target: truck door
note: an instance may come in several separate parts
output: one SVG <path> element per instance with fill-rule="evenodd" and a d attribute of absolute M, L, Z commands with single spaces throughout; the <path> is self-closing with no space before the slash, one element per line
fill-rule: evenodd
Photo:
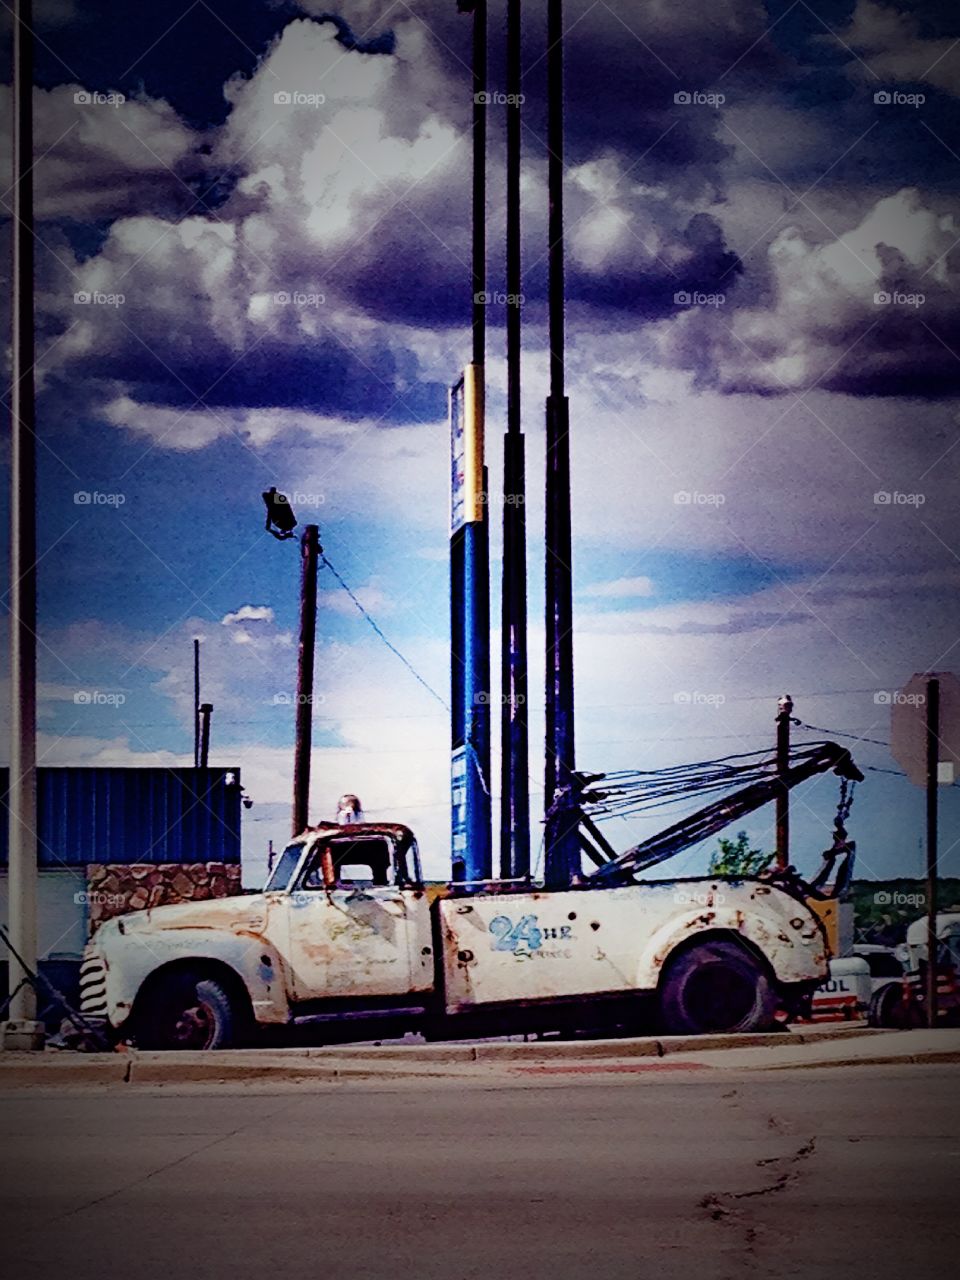
<path fill-rule="evenodd" d="M 319 841 L 304 867 L 290 902 L 289 955 L 296 1001 L 343 998 L 361 1000 L 405 995 L 418 985 L 414 980 L 414 963 L 419 974 L 420 960 L 411 956 L 415 930 L 411 918 L 414 894 L 401 884 L 393 839 L 379 834 L 350 834 L 349 830 Z M 334 885 L 324 884 L 324 857 L 333 875 Z"/>

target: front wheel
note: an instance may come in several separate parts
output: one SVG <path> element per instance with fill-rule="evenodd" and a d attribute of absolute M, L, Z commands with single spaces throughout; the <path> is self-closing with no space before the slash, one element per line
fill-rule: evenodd
<path fill-rule="evenodd" d="M 240 1021 L 239 1013 L 229 993 L 220 981 L 186 973 L 164 976 L 146 997 L 142 1008 L 138 1011 L 136 1041 L 138 1047 L 150 1050 L 206 1050 L 231 1048 L 237 1043 Z"/>
<path fill-rule="evenodd" d="M 664 1031 L 670 1034 L 737 1033 L 767 1030 L 775 1025 L 775 1015 L 778 1002 L 776 992 L 764 968 L 745 948 L 733 942 L 711 941 L 690 948 L 668 962 L 661 984 L 660 1013 Z"/>

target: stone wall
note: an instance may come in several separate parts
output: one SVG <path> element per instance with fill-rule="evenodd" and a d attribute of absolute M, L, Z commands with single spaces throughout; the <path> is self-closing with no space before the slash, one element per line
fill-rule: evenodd
<path fill-rule="evenodd" d="M 239 865 L 212 862 L 188 864 L 87 864 L 87 899 L 89 932 L 91 936 L 104 921 L 129 912 L 169 904 L 233 896 L 241 893 L 241 869 Z"/>

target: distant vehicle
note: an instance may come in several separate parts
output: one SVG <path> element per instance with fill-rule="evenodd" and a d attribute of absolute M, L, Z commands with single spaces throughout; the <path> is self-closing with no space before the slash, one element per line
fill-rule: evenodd
<path fill-rule="evenodd" d="M 859 1020 L 867 1017 L 870 1007 L 884 989 L 893 986 L 898 993 L 904 974 L 904 965 L 892 948 L 869 944 L 858 944 L 851 955 L 830 960 L 830 975 L 817 989 L 812 999 L 811 1022 L 837 1022 Z"/>
<path fill-rule="evenodd" d="M 872 1026 L 896 1028 L 918 1027 L 926 1024 L 926 996 L 928 953 L 928 921 L 922 917 L 909 926 L 905 943 L 896 949 L 898 959 L 905 971 L 898 983 L 886 984 L 874 994 L 868 1013 L 868 1020 Z M 936 924 L 938 943 L 936 962 L 937 976 L 937 1011 L 939 1020 L 952 1025 L 960 1024 L 960 912 L 939 913 Z"/>

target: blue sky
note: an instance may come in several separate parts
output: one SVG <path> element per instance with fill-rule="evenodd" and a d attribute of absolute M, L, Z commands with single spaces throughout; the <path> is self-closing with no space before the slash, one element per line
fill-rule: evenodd
<path fill-rule="evenodd" d="M 342 0 L 342 4 L 165 0 L 130 20 L 127 5 L 39 3 L 38 158 L 42 754 L 49 763 L 179 763 L 191 756 L 190 646 L 201 635 L 216 760 L 240 764 L 256 805 L 246 819 L 251 861 L 287 828 L 298 557 L 262 532 L 260 491 L 276 483 L 320 529 L 331 559 L 387 633 L 440 695 L 447 693 L 447 393 L 469 355 L 469 22 L 440 0 Z M 790 690 L 806 723 L 887 740 L 887 694 L 917 670 L 958 668 L 958 490 L 960 20 L 947 4 L 727 0 L 710 7 L 569 0 L 569 373 L 573 429 L 580 759 L 585 769 L 651 768 L 770 743 L 777 694 Z M 343 789 L 360 792 L 371 814 L 403 817 L 419 829 L 432 873 L 447 867 L 447 726 L 444 708 L 406 672 L 326 573 L 321 584 L 315 813 L 329 813 Z M 526 16 L 524 428 L 529 436 L 533 781 L 542 726 L 542 421 L 546 390 L 544 32 L 533 11 Z M 880 876 L 921 870 L 922 795 L 902 778 L 871 772 L 854 813 L 864 872 Z M 495 573 L 499 548 L 499 438 L 505 415 L 502 309 L 490 312 L 489 427 Z M 812 782 L 796 802 L 796 858 L 809 871 L 829 837 L 834 780 Z M 502 288 L 503 119 L 491 116 L 491 288 Z M 960 873 L 957 790 L 943 793 L 945 870 Z M 492 3 L 493 84 L 502 82 L 501 4 Z M 896 768 L 884 746 L 854 747 L 864 765 Z M 77 691 L 118 692 L 124 701 L 77 704 Z M 614 834 L 623 845 L 656 829 L 648 819 Z M 276 92 L 324 96 L 315 106 L 276 103 Z M 768 814 L 750 828 L 769 840 Z"/>

